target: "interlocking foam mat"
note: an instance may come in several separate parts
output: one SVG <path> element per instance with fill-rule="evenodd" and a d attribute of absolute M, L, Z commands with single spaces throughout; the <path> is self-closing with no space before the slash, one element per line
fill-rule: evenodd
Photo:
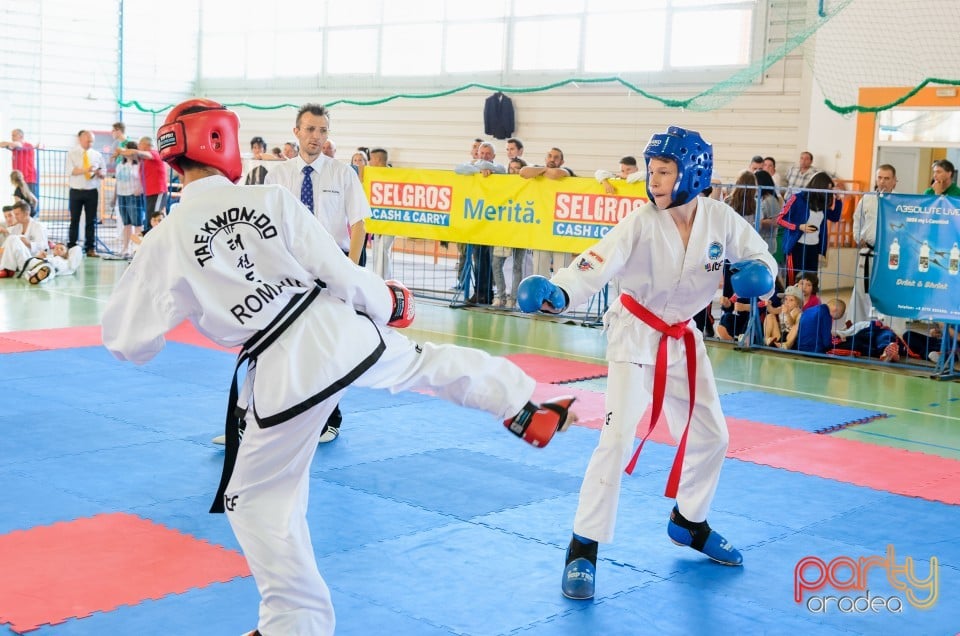
<path fill-rule="evenodd" d="M 420 394 L 390 394 L 351 388 L 343 397 L 344 429 L 337 442 L 319 447 L 311 470 L 308 520 L 320 568 L 332 591 L 339 636 L 370 635 L 655 633 L 953 634 L 960 621 L 960 462 L 731 417 L 731 445 L 709 522 L 744 552 L 744 568 L 721 567 L 669 541 L 664 530 L 671 503 L 661 495 L 674 451 L 662 423 L 632 476 L 624 478 L 615 542 L 600 549 L 596 600 L 576 603 L 559 595 L 560 576 L 582 476 L 599 433 L 588 426 L 576 426 L 539 450 L 521 443 L 494 418 Z M 0 355 L 0 377 L 6 377 L 0 478 L 5 493 L 0 503 L 0 621 L 41 635 L 164 634 L 237 635 L 256 627 L 258 596 L 224 516 L 207 514 L 222 462 L 222 449 L 208 443 L 222 425 L 226 383 L 235 363 L 232 353 L 170 341 L 164 353 L 143 367 L 115 362 L 100 346 Z M 795 567 L 805 557 L 858 559 L 886 555 L 894 545 L 896 566 L 910 559 L 917 577 L 926 577 L 936 559 L 938 599 L 929 610 L 915 608 L 877 565 L 866 576 L 870 595 L 904 599 L 901 613 L 817 611 L 808 604 L 820 597 L 863 596 L 831 585 L 794 600 Z M 601 425 L 603 394 L 542 382 L 536 399 L 577 389 L 588 425 Z M 35 599 L 25 604 L 11 594 L 26 594 Z"/>
<path fill-rule="evenodd" d="M 16 633 L 33 630 L 44 624 L 57 624 L 67 619 L 86 616 L 96 611 L 108 611 L 125 604 L 133 604 L 250 574 L 243 555 L 202 541 L 127 513 L 110 513 L 16 531 L 0 536 L 0 558 L 5 574 L 0 580 L 0 621 L 7 622 Z"/>
<path fill-rule="evenodd" d="M 866 423 L 880 418 L 887 417 L 885 413 L 873 410 L 833 404 L 807 399 L 756 391 L 741 391 L 721 395 L 721 402 L 724 414 L 731 417 L 782 426 L 817 433 L 824 433 L 839 430 L 848 426 Z"/>

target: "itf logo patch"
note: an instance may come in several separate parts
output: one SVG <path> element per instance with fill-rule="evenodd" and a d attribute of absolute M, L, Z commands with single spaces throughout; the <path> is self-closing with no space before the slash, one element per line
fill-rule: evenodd
<path fill-rule="evenodd" d="M 720 242 L 714 241 L 709 246 L 707 250 L 707 258 L 708 262 L 704 264 L 705 271 L 710 272 L 718 271 L 722 268 L 723 256 L 724 251 L 723 246 Z"/>

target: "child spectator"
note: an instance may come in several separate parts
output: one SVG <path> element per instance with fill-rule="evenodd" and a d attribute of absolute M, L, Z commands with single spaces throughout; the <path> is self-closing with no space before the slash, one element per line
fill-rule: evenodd
<path fill-rule="evenodd" d="M 800 314 L 797 341 L 797 347 L 798 351 L 823 354 L 833 348 L 833 322 L 842 318 L 846 310 L 846 303 L 838 298 L 833 298 L 825 305 L 821 304 L 804 311 Z"/>

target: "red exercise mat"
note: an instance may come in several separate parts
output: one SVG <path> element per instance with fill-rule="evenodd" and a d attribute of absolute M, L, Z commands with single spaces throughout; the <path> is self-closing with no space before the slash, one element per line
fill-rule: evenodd
<path fill-rule="evenodd" d="M 41 350 L 95 346 L 102 345 L 100 326 L 90 326 L 8 332 L 0 335 L 0 353 L 14 353 Z"/>
<path fill-rule="evenodd" d="M 239 351 L 239 346 L 234 348 L 227 348 L 219 346 L 200 333 L 189 321 L 184 321 L 165 335 L 165 338 L 170 341 L 224 351 Z"/>
<path fill-rule="evenodd" d="M 607 376 L 607 366 L 562 359 L 533 354 L 510 354 L 506 357 L 522 368 L 529 375 L 538 382 L 551 383 L 562 383 Z"/>
<path fill-rule="evenodd" d="M 21 633 L 74 618 L 89 616 L 92 612 L 113 610 L 122 605 L 134 605 L 148 599 L 154 599 L 250 574 L 245 559 L 241 554 L 127 513 L 111 513 L 12 532 L 0 537 L 0 560 L 4 576 L 0 577 L 0 622 L 9 623 L 14 632 Z"/>
<path fill-rule="evenodd" d="M 867 487 L 888 492 L 956 505 L 960 505 L 960 461 L 914 451 L 876 445 L 838 437 L 812 434 L 741 450 L 729 455 L 737 459 Z"/>

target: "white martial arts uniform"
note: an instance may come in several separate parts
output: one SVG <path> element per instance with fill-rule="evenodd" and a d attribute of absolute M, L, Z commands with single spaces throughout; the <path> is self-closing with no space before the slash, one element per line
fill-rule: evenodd
<path fill-rule="evenodd" d="M 358 222 L 370 217 L 371 211 L 362 186 L 356 172 L 349 166 L 321 154 L 311 165 L 314 170 L 311 175 L 314 200 L 313 212 L 343 251 L 350 252 L 350 228 Z M 304 178 L 302 171 L 307 164 L 299 154 L 296 158 L 270 166 L 265 183 L 283 185 L 299 199 Z"/>
<path fill-rule="evenodd" d="M 614 277 L 619 278 L 622 291 L 669 325 L 688 320 L 711 301 L 723 277 L 723 260 L 761 259 L 776 276 L 777 266 L 761 236 L 729 206 L 713 199 L 698 197 L 696 214 L 686 249 L 671 214 L 649 203 L 620 221 L 601 241 L 575 259 L 573 264 L 555 274 L 551 281 L 568 292 L 570 307 L 579 306 Z M 606 421 L 584 477 L 574 527 L 574 533 L 602 543 L 613 540 L 622 474 L 631 454 L 637 426 L 651 400 L 655 361 L 662 334 L 633 315 L 617 297 L 603 318 L 607 334 L 608 386 L 606 398 Z M 729 439 L 712 370 L 700 332 L 691 324 L 696 344 L 696 398 L 676 500 L 682 515 L 692 522 L 704 521 L 714 495 Z M 668 372 L 663 410 L 673 437 L 681 438 L 688 414 L 688 386 L 684 341 L 671 338 L 668 342 Z"/>
<path fill-rule="evenodd" d="M 873 304 L 869 292 L 869 278 L 878 261 L 874 252 L 874 245 L 877 233 L 879 199 L 882 193 L 868 193 L 861 198 L 853 215 L 853 239 L 856 244 L 866 243 L 866 246 L 858 249 L 857 270 L 845 319 L 851 322 L 869 321 L 878 317 L 873 311 Z M 889 321 L 890 326 L 897 334 L 903 334 L 907 329 L 907 319 L 890 316 Z"/>
<path fill-rule="evenodd" d="M 0 269 L 12 270 L 19 276 L 29 277 L 43 261 L 34 256 L 47 248 L 45 243 L 40 242 L 46 240 L 46 233 L 41 223 L 34 221 L 29 224 L 28 231 L 32 234 L 25 235 L 18 233 L 12 233 L 5 238 L 2 243 L 3 250 L 0 256 Z M 30 248 L 22 241 L 26 237 L 31 243 Z M 51 269 L 51 274 L 55 271 Z"/>
<path fill-rule="evenodd" d="M 236 186 L 218 175 L 187 184 L 176 212 L 145 236 L 139 251 L 115 289 L 103 317 L 103 342 L 116 357 L 144 364 L 162 349 L 166 332 L 187 318 L 212 341 L 225 346 L 250 345 L 286 306 L 304 310 L 277 330 L 279 337 L 250 363 L 238 404 L 246 407 L 244 436 L 222 499 L 230 522 L 246 556 L 261 595 L 259 630 L 264 636 L 333 634 L 335 620 L 328 589 L 318 571 L 306 520 L 309 470 L 323 425 L 348 384 L 400 391 L 427 387 L 446 400 L 486 411 L 504 419 L 521 411 L 532 394 L 536 382 L 507 360 L 453 345 L 418 345 L 385 325 L 392 312 L 392 295 L 379 277 L 351 263 L 331 237 L 288 190 L 275 186 Z"/>

